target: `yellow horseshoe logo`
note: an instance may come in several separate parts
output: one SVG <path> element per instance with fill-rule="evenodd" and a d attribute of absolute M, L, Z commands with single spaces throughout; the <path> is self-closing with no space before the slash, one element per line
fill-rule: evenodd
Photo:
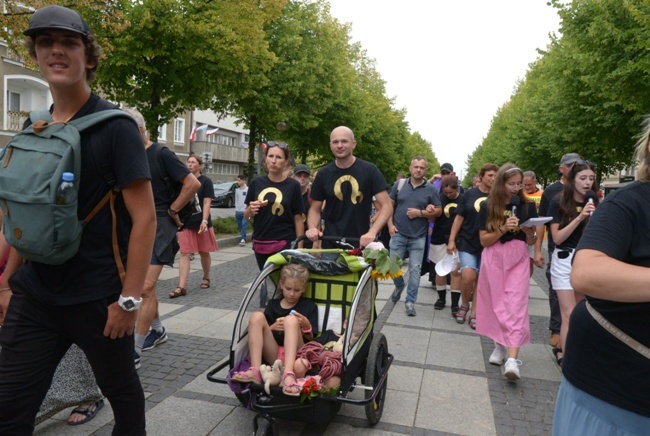
<path fill-rule="evenodd" d="M 444 212 L 444 215 L 448 218 L 450 218 L 452 208 L 457 208 L 457 204 L 455 203 L 449 203 L 445 208 L 443 212 Z"/>
<path fill-rule="evenodd" d="M 363 193 L 359 191 L 359 185 L 355 178 L 351 175 L 347 175 L 339 178 L 336 182 L 334 187 L 334 191 L 337 198 L 341 201 L 343 201 L 343 194 L 341 188 L 342 184 L 346 182 L 350 183 L 352 189 L 351 202 L 354 204 L 358 204 L 362 202 L 363 198 Z"/>
<path fill-rule="evenodd" d="M 271 207 L 271 213 L 280 216 L 284 213 L 284 208 L 281 203 L 283 198 L 282 192 L 278 188 L 270 187 L 261 191 L 258 197 L 258 201 L 264 201 L 266 196 L 269 194 L 275 194 L 275 201 Z"/>
<path fill-rule="evenodd" d="M 477 199 L 474 204 L 474 207 L 477 213 L 480 211 L 480 207 L 481 203 L 488 199 L 486 198 L 488 197 L 482 197 L 478 199 Z"/>

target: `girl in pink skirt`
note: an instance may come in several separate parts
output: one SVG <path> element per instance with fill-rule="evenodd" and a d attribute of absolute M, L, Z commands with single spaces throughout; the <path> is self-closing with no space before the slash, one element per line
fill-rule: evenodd
<path fill-rule="evenodd" d="M 528 301 L 530 285 L 528 251 L 526 244 L 533 245 L 536 239 L 535 228 L 521 228 L 518 224 L 537 216 L 534 203 L 526 199 L 522 189 L 523 171 L 509 162 L 499 169 L 487 200 L 481 204 L 479 215 L 479 234 L 483 250 L 477 287 L 477 332 L 494 340 L 495 348 L 489 359 L 491 364 L 501 365 L 507 357 L 504 375 L 510 380 L 520 380 L 518 353 L 521 346 L 530 342 L 530 330 L 528 312 Z"/>
<path fill-rule="evenodd" d="M 187 160 L 187 167 L 202 185 L 197 193 L 203 212 L 194 215 L 189 218 L 177 235 L 181 254 L 179 265 L 179 284 L 174 291 L 169 293 L 170 299 L 187 295 L 187 285 L 190 269 L 190 254 L 199 253 L 203 276 L 200 289 L 210 289 L 210 277 L 211 257 L 210 253 L 218 250 L 210 212 L 210 207 L 214 192 L 213 181 L 201 173 L 203 163 L 201 157 L 197 155 L 191 155 Z"/>

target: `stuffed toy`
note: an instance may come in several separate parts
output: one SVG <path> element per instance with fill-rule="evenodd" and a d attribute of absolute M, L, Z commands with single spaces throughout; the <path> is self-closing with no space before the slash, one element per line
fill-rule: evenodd
<path fill-rule="evenodd" d="M 279 359 L 274 362 L 273 366 L 266 365 L 264 364 L 260 366 L 260 373 L 264 386 L 265 392 L 270 395 L 270 386 L 279 386 L 282 376 L 282 363 Z"/>

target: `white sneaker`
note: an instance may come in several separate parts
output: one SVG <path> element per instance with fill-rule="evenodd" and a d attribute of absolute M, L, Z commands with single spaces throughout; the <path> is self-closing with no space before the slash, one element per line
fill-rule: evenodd
<path fill-rule="evenodd" d="M 239 246 L 245 246 L 245 240 L 243 239 L 241 239 L 239 243 Z"/>
<path fill-rule="evenodd" d="M 489 363 L 495 365 L 502 365 L 506 357 L 507 348 L 502 345 L 495 342 L 495 347 L 489 358 Z"/>
<path fill-rule="evenodd" d="M 512 358 L 508 358 L 505 364 L 505 369 L 504 374 L 506 378 L 512 381 L 517 381 L 521 379 L 520 374 L 519 367 L 522 363 L 520 360 Z"/>

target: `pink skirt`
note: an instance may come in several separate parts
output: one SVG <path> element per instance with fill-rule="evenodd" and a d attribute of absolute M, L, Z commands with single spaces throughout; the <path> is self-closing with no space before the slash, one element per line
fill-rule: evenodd
<path fill-rule="evenodd" d="M 481 263 L 477 286 L 477 333 L 489 337 L 498 343 L 508 347 L 518 347 L 530 343 L 530 328 L 528 312 L 528 304 L 530 289 L 530 268 L 528 251 L 525 242 L 518 240 L 514 240 L 505 243 L 497 242 L 482 250 Z"/>
<path fill-rule="evenodd" d="M 198 229 L 182 229 L 177 235 L 181 253 L 186 254 L 206 252 L 214 252 L 218 250 L 216 239 L 213 228 L 209 227 L 207 232 L 200 234 L 198 233 Z"/>

